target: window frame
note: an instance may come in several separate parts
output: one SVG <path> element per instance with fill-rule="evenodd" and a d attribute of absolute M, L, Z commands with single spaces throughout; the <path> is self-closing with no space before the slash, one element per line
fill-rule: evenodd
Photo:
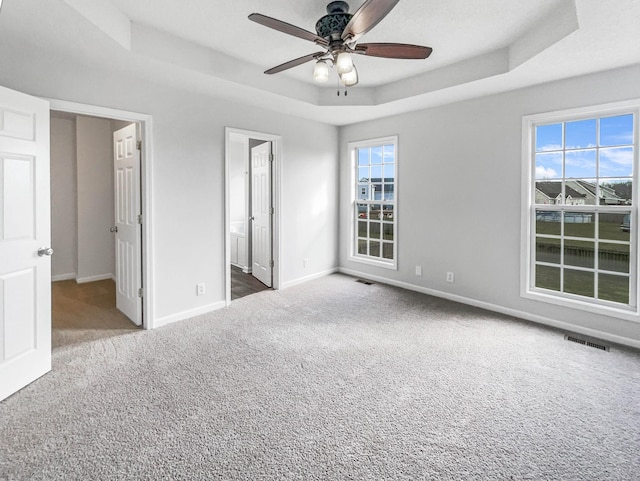
<path fill-rule="evenodd" d="M 521 297 L 638 322 L 640 311 L 639 281 L 640 275 L 638 236 L 638 207 L 640 203 L 638 186 L 640 145 L 640 99 L 523 116 L 522 123 L 521 236 Z M 535 128 L 539 125 L 570 122 L 621 115 L 634 114 L 633 165 L 632 182 L 633 188 L 632 205 L 616 207 L 593 205 L 535 204 L 535 180 L 536 161 Z M 543 206 L 543 210 L 563 212 L 615 212 L 630 211 L 631 224 L 630 237 L 629 279 L 629 305 L 566 293 L 535 287 L 535 274 L 536 218 L 535 212 Z"/>
<path fill-rule="evenodd" d="M 349 210 L 350 214 L 349 259 L 351 261 L 388 269 L 397 270 L 398 262 L 398 202 L 399 146 L 397 135 L 348 142 L 348 153 L 350 173 L 349 193 L 350 205 Z M 394 162 L 394 201 L 388 201 L 384 199 L 384 192 L 381 200 L 375 200 L 359 201 L 357 193 L 359 192 L 358 185 L 359 185 L 357 172 L 358 166 L 357 149 L 362 148 L 369 148 L 393 144 L 395 153 Z M 365 203 L 385 205 L 393 205 L 394 214 L 393 223 L 393 259 L 385 259 L 357 253 L 358 236 L 358 226 L 357 207 L 358 203 Z"/>

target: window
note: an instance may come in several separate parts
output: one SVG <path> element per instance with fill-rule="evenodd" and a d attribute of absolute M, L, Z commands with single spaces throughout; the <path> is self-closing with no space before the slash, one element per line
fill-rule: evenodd
<path fill-rule="evenodd" d="M 352 162 L 353 179 L 352 194 L 353 230 L 350 260 L 396 269 L 397 262 L 397 136 L 383 139 L 349 143 L 349 151 Z"/>
<path fill-rule="evenodd" d="M 525 166 L 523 173 L 523 186 L 527 194 L 523 226 L 523 295 L 556 303 L 617 314 L 627 312 L 637 315 L 637 196 L 635 190 L 638 161 L 638 104 L 627 103 L 574 111 L 524 117 Z"/>

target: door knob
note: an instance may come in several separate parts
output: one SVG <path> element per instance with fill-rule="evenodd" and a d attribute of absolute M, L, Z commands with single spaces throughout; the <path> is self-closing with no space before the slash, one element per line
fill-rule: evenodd
<path fill-rule="evenodd" d="M 254 216 L 250 216 L 249 219 L 250 221 L 254 221 L 255 220 Z"/>
<path fill-rule="evenodd" d="M 52 255 L 54 251 L 52 248 L 48 247 L 42 247 L 38 249 L 38 256 L 42 257 L 45 256 L 50 256 Z"/>
<path fill-rule="evenodd" d="M 110 232 L 115 233 L 119 232 L 118 231 L 118 227 L 116 226 L 114 226 L 110 228 Z"/>

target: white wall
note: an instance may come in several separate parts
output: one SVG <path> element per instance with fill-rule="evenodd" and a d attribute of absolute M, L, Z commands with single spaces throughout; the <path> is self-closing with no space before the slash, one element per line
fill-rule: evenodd
<path fill-rule="evenodd" d="M 50 152 L 51 172 L 51 235 L 54 254 L 51 259 L 52 265 L 52 276 L 53 280 L 75 279 L 77 270 L 77 205 L 76 160 L 76 146 L 75 137 L 76 131 L 75 118 L 58 118 L 53 116 L 50 124 L 51 134 L 51 148 Z"/>
<path fill-rule="evenodd" d="M 338 131 L 336 127 L 291 117 L 285 114 L 258 109 L 188 91 L 157 85 L 152 78 L 141 79 L 130 77 L 124 71 L 112 72 L 107 66 L 92 68 L 83 63 L 31 44 L 21 45 L 19 56 L 10 45 L 0 44 L 0 85 L 35 95 L 149 114 L 153 117 L 152 173 L 153 203 L 154 289 L 151 293 L 154 311 L 153 325 L 174 321 L 223 304 L 225 299 L 224 284 L 224 158 L 225 126 L 279 135 L 283 138 L 281 237 L 282 262 L 281 281 L 287 283 L 335 268 L 337 264 L 338 160 L 337 155 Z M 206 282 L 206 295 L 196 296 L 195 284 Z M 314 190 L 309 192 L 309 179 L 314 179 Z M 308 268 L 303 267 L 304 257 L 310 258 Z"/>
<path fill-rule="evenodd" d="M 114 235 L 109 230 L 114 224 L 113 144 L 110 119 L 76 116 L 76 124 L 78 219 L 78 265 L 77 282 L 84 282 L 112 277 L 115 272 L 115 256 Z"/>
<path fill-rule="evenodd" d="M 520 264 L 522 115 L 598 104 L 640 97 L 640 65 L 628 68 L 548 84 L 417 112 L 354 125 L 342 128 L 340 137 L 341 181 L 340 265 L 347 269 L 451 296 L 555 324 L 565 323 L 585 332 L 589 329 L 608 334 L 608 338 L 640 341 L 639 323 L 520 298 Z M 348 261 L 350 222 L 349 202 L 351 185 L 347 148 L 347 142 L 385 136 L 399 134 L 399 169 L 398 194 L 399 251 L 397 272 Z M 455 284 L 447 284 L 444 279 L 447 271 L 455 272 Z M 415 276 L 415 265 L 423 266 L 424 277 Z"/>

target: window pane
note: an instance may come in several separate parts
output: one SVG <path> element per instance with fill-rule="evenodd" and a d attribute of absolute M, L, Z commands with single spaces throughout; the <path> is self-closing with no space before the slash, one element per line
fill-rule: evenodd
<path fill-rule="evenodd" d="M 387 242 L 383 243 L 383 253 L 382 257 L 386 259 L 393 259 L 393 244 L 391 243 L 385 243 Z"/>
<path fill-rule="evenodd" d="M 572 149 L 594 147 L 597 145 L 597 140 L 596 136 L 597 130 L 597 122 L 595 118 L 586 120 L 571 122 L 567 122 L 565 125 L 565 145 L 567 149 Z"/>
<path fill-rule="evenodd" d="M 565 153 L 565 178 L 587 178 L 596 176 L 596 149 L 585 150 L 569 151 Z"/>
<path fill-rule="evenodd" d="M 600 243 L 598 248 L 599 262 L 599 269 L 602 270 L 626 273 L 629 273 L 630 263 L 630 246 L 623 244 L 614 244 Z"/>
<path fill-rule="evenodd" d="M 384 187 L 384 199 L 387 200 L 394 200 L 394 184 L 385 184 Z"/>
<path fill-rule="evenodd" d="M 596 217 L 594 212 L 587 213 L 583 212 L 564 212 L 564 235 L 572 237 L 582 237 L 592 239 L 595 237 L 595 221 Z"/>
<path fill-rule="evenodd" d="M 384 240 L 393 241 L 394 239 L 394 225 L 390 223 L 384 223 L 383 226 L 383 238 Z"/>
<path fill-rule="evenodd" d="M 633 143 L 633 114 L 610 117 L 600 119 L 600 145 L 603 146 L 626 145 Z"/>
<path fill-rule="evenodd" d="M 358 237 L 366 237 L 367 235 L 367 222 L 359 221 L 358 224 Z"/>
<path fill-rule="evenodd" d="M 381 165 L 371 166 L 371 181 L 380 182 L 382 179 L 382 167 Z"/>
<path fill-rule="evenodd" d="M 629 279 L 628 277 L 605 274 L 600 274 L 598 278 L 598 296 L 600 299 L 627 304 L 629 303 Z"/>
<path fill-rule="evenodd" d="M 387 163 L 394 163 L 395 161 L 395 145 L 391 144 L 393 145 L 385 145 L 384 148 L 384 162 Z"/>
<path fill-rule="evenodd" d="M 358 181 L 361 182 L 368 182 L 370 177 L 369 172 L 369 167 L 359 167 L 358 170 Z"/>
<path fill-rule="evenodd" d="M 370 200 L 369 197 L 369 185 L 367 184 L 359 184 L 358 187 L 358 199 L 361 200 Z"/>
<path fill-rule="evenodd" d="M 574 180 L 567 180 L 565 183 L 565 203 L 568 205 L 597 205 L 597 184 L 594 179 L 578 179 Z"/>
<path fill-rule="evenodd" d="M 370 219 L 379 220 L 381 216 L 381 206 L 378 204 L 371 204 L 369 207 L 369 217 Z"/>
<path fill-rule="evenodd" d="M 383 208 L 383 220 L 388 222 L 392 222 L 394 219 L 394 206 L 392 205 L 384 205 Z"/>
<path fill-rule="evenodd" d="M 535 268 L 536 269 L 535 276 L 535 286 L 541 288 L 553 290 L 558 291 L 560 290 L 560 269 L 555 267 L 537 265 Z"/>
<path fill-rule="evenodd" d="M 380 223 L 378 222 L 371 222 L 369 226 L 369 237 L 375 239 L 380 239 L 381 229 Z"/>
<path fill-rule="evenodd" d="M 599 214 L 598 234 L 600 239 L 617 240 L 629 242 L 630 240 L 631 222 L 631 216 L 629 212 L 625 212 L 623 213 L 603 213 Z"/>
<path fill-rule="evenodd" d="M 544 125 L 536 127 L 536 152 L 555 150 L 561 149 L 563 144 L 562 137 L 562 124 L 552 124 L 550 125 Z"/>
<path fill-rule="evenodd" d="M 540 238 L 536 238 L 536 262 L 543 262 L 547 263 L 560 264 L 561 256 L 561 248 L 560 239 Z"/>
<path fill-rule="evenodd" d="M 633 180 L 626 178 L 628 179 L 609 179 L 600 183 L 600 189 L 601 195 L 605 195 L 604 200 L 606 205 L 631 205 L 633 198 Z"/>
<path fill-rule="evenodd" d="M 393 182 L 395 179 L 395 170 L 394 165 L 384 165 L 383 168 L 383 175 L 386 183 L 387 182 Z"/>
<path fill-rule="evenodd" d="M 564 274 L 564 292 L 590 297 L 594 297 L 594 273 L 590 272 L 565 269 Z"/>
<path fill-rule="evenodd" d="M 370 241 L 369 251 L 369 255 L 375 257 L 380 257 L 380 242 L 378 241 Z"/>
<path fill-rule="evenodd" d="M 623 147 L 621 148 L 612 148 L 600 149 L 600 177 L 629 177 L 633 175 L 633 147 Z"/>
<path fill-rule="evenodd" d="M 536 181 L 535 186 L 536 190 L 535 195 L 535 204 L 550 205 L 562 204 L 562 182 L 558 181 Z"/>
<path fill-rule="evenodd" d="M 593 268 L 595 267 L 595 244 L 592 242 L 569 240 L 564 240 L 564 263 L 567 265 L 582 267 Z"/>
<path fill-rule="evenodd" d="M 358 240 L 358 254 L 367 255 L 367 241 L 365 240 Z"/>
<path fill-rule="evenodd" d="M 563 156 L 562 152 L 555 152 L 551 153 L 540 153 L 536 155 L 535 178 L 538 179 L 556 179 L 562 177 L 562 168 Z"/>
<path fill-rule="evenodd" d="M 382 162 L 382 146 L 371 147 L 371 164 L 381 164 Z"/>
<path fill-rule="evenodd" d="M 561 212 L 547 211 L 536 211 L 536 234 L 555 235 L 561 235 L 561 222 L 562 214 Z"/>
<path fill-rule="evenodd" d="M 366 149 L 358 149 L 358 165 L 369 165 L 369 149 L 364 148 Z"/>
<path fill-rule="evenodd" d="M 367 217 L 367 204 L 359 204 L 361 203 L 357 204 L 357 214 L 358 218 L 366 219 Z"/>
<path fill-rule="evenodd" d="M 382 190 L 383 186 L 379 183 L 371 184 L 371 188 L 373 192 L 373 199 L 371 200 L 375 200 L 379 201 L 382 200 Z"/>

